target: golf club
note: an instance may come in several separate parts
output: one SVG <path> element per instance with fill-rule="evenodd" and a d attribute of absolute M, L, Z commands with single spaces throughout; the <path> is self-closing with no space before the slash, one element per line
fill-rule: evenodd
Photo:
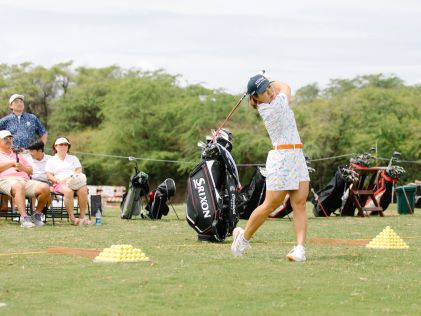
<path fill-rule="evenodd" d="M 248 92 L 245 92 L 241 97 L 237 103 L 224 120 L 221 124 L 216 131 L 216 132 L 211 141 L 211 143 L 213 142 L 220 132 L 220 130 L 224 127 L 226 123 L 230 118 L 236 110 L 243 100 L 248 94 Z M 258 74 L 264 75 L 265 74 L 265 70 L 261 70 Z"/>

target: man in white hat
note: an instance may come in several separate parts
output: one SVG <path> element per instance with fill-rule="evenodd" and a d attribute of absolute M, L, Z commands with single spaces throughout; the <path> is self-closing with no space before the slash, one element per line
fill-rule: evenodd
<path fill-rule="evenodd" d="M 50 192 L 48 184 L 30 179 L 32 172 L 32 167 L 24 156 L 12 150 L 12 145 L 13 137 L 9 130 L 0 130 L 0 192 L 13 198 L 13 202 L 17 207 L 20 214 L 21 226 L 25 228 L 44 225 L 41 219 L 41 215 L 43 208 L 47 205 Z M 25 197 L 35 197 L 38 202 L 34 213 L 30 217 L 26 212 Z"/>
<path fill-rule="evenodd" d="M 19 94 L 13 94 L 9 100 L 9 108 L 11 109 L 12 113 L 0 119 L 0 130 L 9 130 L 13 136 L 13 147 L 17 147 L 23 149 L 27 149 L 30 143 L 38 136 L 45 144 L 48 136 L 46 128 L 35 115 L 25 112 L 24 96 Z"/>

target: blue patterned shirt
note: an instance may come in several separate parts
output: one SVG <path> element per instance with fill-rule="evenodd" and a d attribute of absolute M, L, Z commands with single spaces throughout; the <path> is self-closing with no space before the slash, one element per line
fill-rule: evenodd
<path fill-rule="evenodd" d="M 45 127 L 35 115 L 29 113 L 23 112 L 19 120 L 15 113 L 12 113 L 0 119 L 0 130 L 6 130 L 10 131 L 13 136 L 13 147 L 22 147 L 26 149 L 29 145 L 35 138 L 36 134 L 40 136 L 44 135 L 47 131 Z"/>

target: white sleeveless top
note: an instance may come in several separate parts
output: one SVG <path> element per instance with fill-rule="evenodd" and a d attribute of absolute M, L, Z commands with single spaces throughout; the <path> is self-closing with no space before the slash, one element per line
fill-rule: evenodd
<path fill-rule="evenodd" d="M 262 103 L 257 106 L 258 111 L 266 127 L 273 146 L 284 144 L 296 144 L 301 143 L 300 137 L 296 125 L 294 114 L 288 104 L 287 96 L 281 92 L 275 98 L 271 103 Z"/>

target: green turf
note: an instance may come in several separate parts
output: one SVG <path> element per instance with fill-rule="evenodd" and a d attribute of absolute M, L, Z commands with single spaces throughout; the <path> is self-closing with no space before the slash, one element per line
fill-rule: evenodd
<path fill-rule="evenodd" d="M 100 227 L 74 227 L 63 221 L 37 229 L 24 229 L 10 220 L 0 219 L 0 311 L 1 315 L 252 315 L 421 315 L 421 254 L 421 216 L 418 208 L 415 215 L 397 215 L 395 211 L 387 210 L 386 217 L 352 218 L 315 218 L 309 213 L 309 238 L 372 239 L 388 225 L 410 245 L 409 250 L 376 250 L 350 245 L 307 244 L 307 263 L 292 263 L 284 257 L 293 245 L 294 237 L 289 219 L 267 221 L 253 239 L 251 250 L 243 258 L 233 258 L 230 252 L 231 237 L 221 244 L 197 243 L 195 233 L 184 220 L 178 220 L 172 215 L 160 221 L 140 220 L 119 220 L 119 209 L 108 209 Z M 151 261 L 133 264 L 109 264 L 93 263 L 90 258 L 61 254 L 46 253 L 47 247 L 106 248 L 113 244 L 130 244 L 144 251 Z M 184 216 L 184 205 L 177 205 L 179 216 Z M 244 226 L 245 220 L 238 224 Z"/>

